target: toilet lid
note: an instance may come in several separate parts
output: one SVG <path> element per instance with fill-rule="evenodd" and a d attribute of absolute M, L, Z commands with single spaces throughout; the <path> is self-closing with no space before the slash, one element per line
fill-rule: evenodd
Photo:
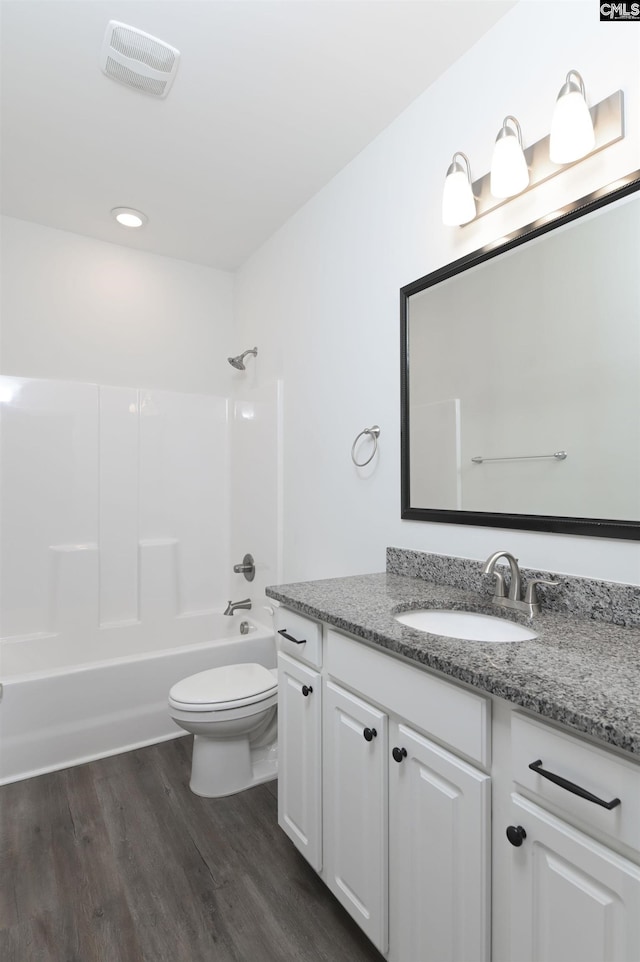
<path fill-rule="evenodd" d="M 195 711 L 220 710 L 224 707 L 238 706 L 262 700 L 277 690 L 277 679 L 273 673 L 261 665 L 253 663 L 231 665 L 207 670 L 188 677 L 176 683 L 170 690 L 169 699 L 172 706 Z"/>

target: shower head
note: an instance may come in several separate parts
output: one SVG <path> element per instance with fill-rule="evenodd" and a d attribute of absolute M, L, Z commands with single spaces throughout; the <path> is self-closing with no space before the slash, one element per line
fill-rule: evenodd
<path fill-rule="evenodd" d="M 244 358 L 249 355 L 257 356 L 257 347 L 246 351 L 240 355 L 235 357 L 226 358 L 231 366 L 238 370 L 245 370 Z"/>

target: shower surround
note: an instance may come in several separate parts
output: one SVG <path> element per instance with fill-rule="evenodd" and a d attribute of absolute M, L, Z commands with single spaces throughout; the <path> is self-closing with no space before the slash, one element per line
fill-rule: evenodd
<path fill-rule="evenodd" d="M 52 644 L 91 647 L 105 628 L 131 634 L 133 645 L 149 648 L 159 633 L 165 638 L 177 631 L 177 616 L 197 616 L 219 607 L 228 587 L 229 535 L 229 430 L 226 398 L 42 380 L 1 377 L 2 407 L 2 643 L 28 645 L 31 639 L 50 639 Z"/>
<path fill-rule="evenodd" d="M 216 665 L 200 647 L 225 637 L 227 662 L 235 660 L 237 627 L 221 616 L 232 582 L 230 545 L 230 450 L 234 422 L 243 430 L 234 405 L 225 397 L 2 376 L 0 382 L 2 476 L 1 497 L 2 543 L 1 547 L 0 678 L 5 688 L 0 710 L 3 742 L 10 731 L 19 739 L 8 686 L 18 679 L 41 680 L 67 672 L 76 673 L 73 689 L 56 680 L 60 698 L 66 701 L 60 716 L 60 738 L 73 731 L 75 757 L 51 757 L 49 768 L 130 746 L 135 720 L 121 739 L 92 739 L 91 706 L 103 685 L 117 690 L 149 672 L 161 680 L 162 691 L 148 692 L 151 701 L 166 700 L 165 685 L 183 674 L 179 661 L 167 675 L 165 651 L 198 648 L 201 654 L 188 656 L 189 671 Z M 37 744 L 39 730 L 56 728 L 50 697 L 44 713 L 31 701 L 35 723 L 29 736 L 23 726 L 25 774 L 48 767 L 40 750 L 30 760 L 28 743 Z M 76 671 L 146 658 L 155 652 L 162 653 L 162 661 L 93 676 L 86 690 Z M 156 712 L 156 721 L 144 725 L 144 742 L 167 736 L 175 728 Z M 125 711 L 143 716 L 147 709 L 133 698 Z M 69 698 L 82 708 L 69 714 Z M 96 701 L 96 715 L 106 711 L 100 699 Z"/>

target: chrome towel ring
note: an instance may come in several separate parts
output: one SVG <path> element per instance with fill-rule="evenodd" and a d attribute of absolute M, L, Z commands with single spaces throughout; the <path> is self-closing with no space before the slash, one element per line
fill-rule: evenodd
<path fill-rule="evenodd" d="M 378 425 L 374 425 L 370 428 L 366 428 L 358 434 L 353 443 L 351 451 L 351 456 L 354 464 L 358 467 L 363 467 L 370 463 L 377 451 L 378 445 L 378 440 L 380 433 L 380 428 Z M 368 459 L 362 462 L 357 461 L 355 455 L 355 451 L 359 440 L 367 434 L 373 441 L 373 450 Z"/>

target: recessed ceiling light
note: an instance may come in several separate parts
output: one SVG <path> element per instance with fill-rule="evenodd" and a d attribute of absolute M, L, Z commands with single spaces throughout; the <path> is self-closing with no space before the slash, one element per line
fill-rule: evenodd
<path fill-rule="evenodd" d="M 129 229 L 134 229 L 142 227 L 147 223 L 148 219 L 144 213 L 135 209 L 126 207 L 113 208 L 111 212 L 114 217 L 120 226 Z"/>

